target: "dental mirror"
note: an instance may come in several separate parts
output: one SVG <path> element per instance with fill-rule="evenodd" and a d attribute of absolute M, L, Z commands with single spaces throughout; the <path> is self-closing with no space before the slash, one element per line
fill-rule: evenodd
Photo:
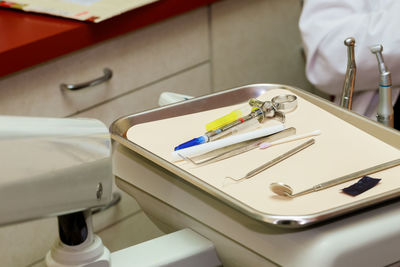
<path fill-rule="evenodd" d="M 293 192 L 292 188 L 289 186 L 283 183 L 278 182 L 276 183 L 271 183 L 270 186 L 271 191 L 276 194 L 280 196 L 292 196 Z"/>
<path fill-rule="evenodd" d="M 325 189 L 345 182 L 381 171 L 387 169 L 400 165 L 400 159 L 396 159 L 380 164 L 346 175 L 334 179 L 326 182 L 315 185 L 310 188 L 300 192 L 293 194 L 293 191 L 291 187 L 283 183 L 278 182 L 269 184 L 271 191 L 280 196 L 284 196 L 293 198 L 298 196 Z"/>

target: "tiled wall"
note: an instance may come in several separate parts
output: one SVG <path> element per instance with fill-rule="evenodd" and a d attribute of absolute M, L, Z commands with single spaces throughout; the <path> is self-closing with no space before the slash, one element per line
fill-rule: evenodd
<path fill-rule="evenodd" d="M 168 20 L 72 54 L 34 68 L 0 79 L 0 99 L 13 99 L 23 110 L 0 100 L 0 114 L 70 117 L 88 117 L 97 118 L 109 125 L 118 117 L 157 106 L 158 98 L 161 92 L 169 91 L 196 96 L 252 83 L 280 83 L 292 85 L 314 92 L 304 75 L 304 64 L 301 54 L 301 43 L 297 23 L 300 12 L 300 4 L 298 0 L 250 0 L 246 1 L 234 0 L 225 0 Z M 71 108 L 68 101 L 64 110 L 59 112 L 60 105 L 50 105 L 46 111 L 33 107 L 24 106 L 31 90 L 29 80 L 34 79 L 35 87 L 46 87 L 49 91 L 57 89 L 58 83 L 47 71 L 65 72 L 67 80 L 79 80 L 79 75 L 68 74 L 68 62 L 82 61 L 82 73 L 91 67 L 81 58 L 95 58 L 105 54 L 106 60 L 102 60 L 100 64 L 106 64 L 117 58 L 118 62 L 113 67 L 118 70 L 110 92 L 106 90 L 107 86 L 100 87 L 101 97 L 97 96 L 95 86 L 91 92 L 71 96 L 69 100 L 78 98 L 99 99 L 94 103 Z M 44 266 L 43 259 L 57 236 L 56 218 L 49 218 L 7 226 L 0 227 L 0 266 Z M 113 251 L 148 240 L 163 234 L 146 216 L 133 198 L 122 192 L 122 203 L 94 216 L 94 228 L 109 249 Z M 51 83 L 41 85 L 44 79 L 38 79 L 45 73 Z M 133 80 L 124 80 L 123 76 L 134 76 Z M 33 98 L 43 99 L 44 95 Z M 2 90 L 14 87 L 13 90 Z"/>

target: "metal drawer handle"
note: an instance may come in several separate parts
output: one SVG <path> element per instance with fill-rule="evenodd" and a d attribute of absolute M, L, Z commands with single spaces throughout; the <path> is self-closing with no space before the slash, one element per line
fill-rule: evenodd
<path fill-rule="evenodd" d="M 109 68 L 105 68 L 103 69 L 104 75 L 98 78 L 94 79 L 90 81 L 77 84 L 66 84 L 64 83 L 60 85 L 60 88 L 63 90 L 75 91 L 78 90 L 88 87 L 94 86 L 104 82 L 107 81 L 112 78 L 112 72 Z"/>

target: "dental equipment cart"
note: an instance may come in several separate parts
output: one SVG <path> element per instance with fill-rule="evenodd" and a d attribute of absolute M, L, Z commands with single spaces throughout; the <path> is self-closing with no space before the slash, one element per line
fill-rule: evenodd
<path fill-rule="evenodd" d="M 300 191 L 317 183 L 378 164 L 400 159 L 400 132 L 379 124 L 294 87 L 272 84 L 255 84 L 229 90 L 120 118 L 113 123 L 110 129 L 114 143 L 114 173 L 117 185 L 135 198 L 146 213 L 160 228 L 168 232 L 180 229 L 189 228 L 213 242 L 223 266 L 392 266 L 400 264 L 400 166 L 370 174 L 370 177 L 383 178 L 377 186 L 355 197 L 342 193 L 341 189 L 355 183 L 354 180 L 316 192 L 294 198 L 274 195 L 268 187 L 271 182 L 282 182 L 293 185 L 295 191 Z M 171 147 L 198 133 L 209 119 L 228 112 L 251 98 L 269 99 L 273 96 L 287 93 L 296 95 L 298 99 L 298 108 L 286 116 L 286 125 L 301 131 L 309 131 L 319 127 L 322 133 L 312 147 L 247 180 L 239 182 L 229 182 L 224 177 L 234 174 L 240 176 L 242 172 L 267 161 L 293 145 L 287 144 L 264 151 L 256 150 L 205 166 L 194 166 L 186 161 L 174 162 L 170 159 Z"/>

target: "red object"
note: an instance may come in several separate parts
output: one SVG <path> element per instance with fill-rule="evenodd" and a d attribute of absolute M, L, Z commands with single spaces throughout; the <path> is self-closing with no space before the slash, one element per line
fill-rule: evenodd
<path fill-rule="evenodd" d="M 4 8 L 0 8 L 0 77 L 9 74 L 65 54 L 111 38 L 188 11 L 218 1 L 216 0 L 161 0 L 159 1 L 125 13 L 113 18 L 97 23 L 84 22 L 45 15 L 29 13 Z"/>

